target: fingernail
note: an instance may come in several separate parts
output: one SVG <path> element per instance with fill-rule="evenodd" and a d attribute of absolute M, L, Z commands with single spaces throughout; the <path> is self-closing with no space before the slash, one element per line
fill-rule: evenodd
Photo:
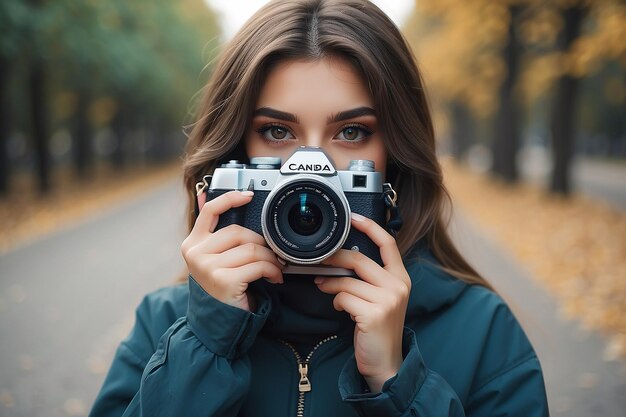
<path fill-rule="evenodd" d="M 254 192 L 249 190 L 245 190 L 247 191 L 243 191 L 242 190 L 241 195 L 248 197 L 250 197 L 254 195 Z"/>
<path fill-rule="evenodd" d="M 351 216 L 353 220 L 360 222 L 365 220 L 366 218 L 363 216 L 359 214 L 355 213 L 351 213 Z"/>
<path fill-rule="evenodd" d="M 286 261 L 281 258 L 277 256 L 277 258 L 278 262 L 284 266 L 286 265 Z"/>
<path fill-rule="evenodd" d="M 316 284 L 320 284 L 324 282 L 325 280 L 325 279 L 320 277 L 316 277 L 314 280 L 315 285 Z"/>

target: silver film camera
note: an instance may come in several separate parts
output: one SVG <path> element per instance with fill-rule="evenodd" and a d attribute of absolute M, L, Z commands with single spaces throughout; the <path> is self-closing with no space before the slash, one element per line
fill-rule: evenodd
<path fill-rule="evenodd" d="M 281 159 L 276 157 L 256 157 L 250 159 L 250 164 L 244 164 L 234 160 L 215 169 L 213 175 L 207 175 L 197 186 L 198 193 L 205 192 L 208 201 L 231 190 L 254 190 L 254 196 L 251 202 L 241 207 L 231 209 L 221 215 L 216 230 L 234 223 L 241 225 L 263 235 L 271 249 L 288 264 L 282 273 L 292 275 L 354 276 L 354 271 L 319 264 L 341 248 L 360 251 L 382 265 L 379 249 L 366 235 L 350 227 L 351 211 L 369 218 L 384 227 L 386 216 L 385 195 L 383 191 L 383 174 L 375 171 L 373 160 L 352 160 L 347 170 L 339 172 L 322 149 L 315 147 L 300 147 L 281 166 Z"/>

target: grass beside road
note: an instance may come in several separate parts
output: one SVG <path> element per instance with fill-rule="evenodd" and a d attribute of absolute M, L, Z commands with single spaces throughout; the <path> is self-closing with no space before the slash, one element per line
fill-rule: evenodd
<path fill-rule="evenodd" d="M 576 194 L 569 198 L 550 195 L 537 186 L 522 184 L 511 186 L 474 172 L 447 158 L 444 162 L 444 177 L 456 205 L 466 213 L 468 217 L 512 254 L 521 263 L 528 267 L 533 275 L 558 301 L 561 313 L 568 318 L 577 318 L 586 329 L 598 329 L 607 336 L 609 341 L 605 354 L 606 361 L 618 358 L 626 359 L 626 213 L 613 208 L 605 203 Z"/>
<path fill-rule="evenodd" d="M 49 196 L 42 197 L 38 194 L 33 176 L 19 175 L 12 184 L 10 196 L 0 200 L 0 255 L 8 252 L 39 237 L 55 231 L 101 211 L 114 204 L 121 202 L 167 181 L 177 178 L 182 182 L 181 162 L 176 161 L 164 165 L 135 167 L 120 171 L 105 165 L 98 166 L 94 171 L 93 178 L 84 182 L 77 182 L 71 171 L 66 169 L 55 172 L 52 179 L 53 189 Z"/>

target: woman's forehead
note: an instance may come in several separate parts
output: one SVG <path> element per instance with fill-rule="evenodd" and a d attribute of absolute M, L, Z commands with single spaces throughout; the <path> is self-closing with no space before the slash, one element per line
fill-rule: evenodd
<path fill-rule="evenodd" d="M 361 106 L 373 107 L 373 100 L 360 75 L 349 61 L 340 57 L 326 57 L 319 60 L 289 60 L 278 63 L 270 72 L 262 86 L 256 107 L 288 108 L 292 111 L 299 108 L 303 111 L 313 111 L 322 110 L 327 113 L 337 112 L 350 108 Z"/>

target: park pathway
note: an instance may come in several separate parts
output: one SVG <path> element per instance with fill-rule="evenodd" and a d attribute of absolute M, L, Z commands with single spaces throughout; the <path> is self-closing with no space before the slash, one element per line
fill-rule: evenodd
<path fill-rule="evenodd" d="M 185 196 L 178 182 L 172 180 L 161 187 L 76 224 L 72 227 L 0 256 L 0 417 L 61 417 L 86 415 L 99 389 L 118 343 L 128 333 L 133 322 L 134 309 L 145 293 L 169 283 L 185 269 L 178 249 L 184 237 L 183 215 Z M 455 238 L 472 263 L 485 275 L 511 304 L 536 348 L 544 369 L 552 416 L 584 417 L 589 416 L 621 417 L 626 406 L 626 375 L 624 363 L 604 361 L 605 343 L 596 333 L 580 331 L 576 323 L 560 320 L 555 302 L 529 276 L 522 266 L 518 265 L 460 214 L 456 217 L 453 229 Z"/>
<path fill-rule="evenodd" d="M 183 238 L 183 209 L 181 203 L 185 198 L 178 182 L 171 181 L 164 186 L 101 213 L 72 227 L 0 257 L 0 417 L 61 417 L 86 415 L 100 387 L 117 345 L 130 329 L 134 319 L 134 310 L 145 293 L 167 284 L 184 270 L 179 248 Z"/>
<path fill-rule="evenodd" d="M 626 163 L 615 161 L 611 162 L 606 160 L 587 158 L 583 156 L 577 156 L 572 160 L 571 175 L 571 185 L 574 192 L 582 194 L 598 201 L 602 201 L 619 210 L 626 211 Z M 550 171 L 551 163 L 546 150 L 542 148 L 535 148 L 528 153 L 529 157 L 520 159 L 520 168 L 524 179 L 547 189 L 550 179 Z"/>

